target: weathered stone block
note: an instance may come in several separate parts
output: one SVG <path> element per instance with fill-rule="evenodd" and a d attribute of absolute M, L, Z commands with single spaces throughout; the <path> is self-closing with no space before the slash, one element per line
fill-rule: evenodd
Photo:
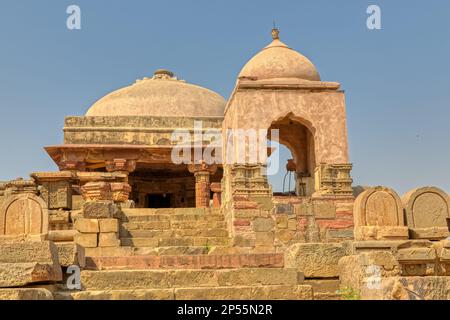
<path fill-rule="evenodd" d="M 77 265 L 83 268 L 85 267 L 85 249 L 81 246 L 75 243 L 56 243 L 57 250 L 58 252 L 59 262 L 61 266 L 67 267 L 71 265 Z"/>
<path fill-rule="evenodd" d="M 88 201 L 83 204 L 83 214 L 85 218 L 91 218 L 95 219 L 104 218 L 111 218 L 115 217 L 118 213 L 118 209 L 114 202 L 110 201 Z"/>
<path fill-rule="evenodd" d="M 450 277 L 446 276 L 430 276 L 426 277 L 399 277 L 385 278 L 381 279 L 381 283 L 376 287 L 372 287 L 362 286 L 360 292 L 361 299 L 368 300 L 450 300 Z"/>
<path fill-rule="evenodd" d="M 34 283 L 53 281 L 62 281 L 62 272 L 59 265 L 49 264 L 45 264 L 34 262 L 28 262 L 26 263 L 0 263 L 0 287 L 6 288 L 9 287 L 19 287 Z"/>
<path fill-rule="evenodd" d="M 284 214 L 282 215 L 277 215 L 276 218 L 276 227 L 279 229 L 286 229 L 288 226 L 288 216 Z"/>
<path fill-rule="evenodd" d="M 62 280 L 62 272 L 58 260 L 58 256 L 57 249 L 54 243 L 47 241 L 38 242 L 30 241 L 25 241 L 21 242 L 6 242 L 0 244 L 0 287 L 13 287 L 22 286 L 33 283 L 47 281 L 58 281 Z"/>
<path fill-rule="evenodd" d="M 70 295 L 75 300 L 174 300 L 175 298 L 173 289 L 140 289 L 136 290 L 122 290 L 100 291 L 93 291 L 75 292 Z"/>
<path fill-rule="evenodd" d="M 82 233 L 98 233 L 99 231 L 99 223 L 98 219 L 92 219 L 80 218 L 76 220 L 74 225 L 75 229 Z"/>
<path fill-rule="evenodd" d="M 233 242 L 234 246 L 243 247 L 254 247 L 255 245 L 255 234 L 252 232 L 248 233 L 243 233 L 235 234 L 232 239 L 233 239 Z"/>
<path fill-rule="evenodd" d="M 0 300 L 53 300 L 53 295 L 49 290 L 41 288 L 15 288 L 13 289 L 0 289 Z"/>
<path fill-rule="evenodd" d="M 82 233 L 75 235 L 74 240 L 74 242 L 86 248 L 94 248 L 98 246 L 98 234 L 94 233 L 88 234 L 80 234 Z"/>
<path fill-rule="evenodd" d="M 274 226 L 274 222 L 272 218 L 257 218 L 252 221 L 253 230 L 257 232 L 265 232 L 270 231 L 272 230 Z"/>
<path fill-rule="evenodd" d="M 99 224 L 99 229 L 101 233 L 116 232 L 120 231 L 119 230 L 119 226 L 118 219 L 100 219 L 98 220 Z"/>
<path fill-rule="evenodd" d="M 386 277 L 391 277 L 400 276 L 401 272 L 401 268 L 395 257 L 392 253 L 385 251 L 372 251 L 370 252 L 363 252 L 357 255 L 346 256 L 341 258 L 338 263 L 339 274 L 339 278 L 341 282 L 341 287 L 346 288 L 351 288 L 355 290 L 359 290 L 363 286 L 370 284 L 373 286 L 377 286 L 381 278 Z"/>
<path fill-rule="evenodd" d="M 334 219 L 336 216 L 336 208 L 333 200 L 316 200 L 314 202 L 313 200 L 314 216 L 318 219 Z"/>
<path fill-rule="evenodd" d="M 306 278 L 318 278 L 339 277 L 338 261 L 346 254 L 344 246 L 340 244 L 312 243 L 300 243 L 290 246 L 285 253 L 285 268 L 296 268 L 300 271 L 303 272 Z"/>
<path fill-rule="evenodd" d="M 118 238 L 117 233 L 100 233 L 99 235 L 98 246 L 101 247 L 115 247 L 120 246 L 120 241 Z"/>
<path fill-rule="evenodd" d="M 288 286 L 278 285 L 276 286 L 257 286 L 251 287 L 247 286 L 227 287 L 205 288 L 185 288 L 175 289 L 175 295 L 177 300 L 312 300 L 312 290 L 311 286 L 306 285 Z"/>
<path fill-rule="evenodd" d="M 274 232 L 255 232 L 255 245 L 258 246 L 273 246 L 274 244 Z"/>

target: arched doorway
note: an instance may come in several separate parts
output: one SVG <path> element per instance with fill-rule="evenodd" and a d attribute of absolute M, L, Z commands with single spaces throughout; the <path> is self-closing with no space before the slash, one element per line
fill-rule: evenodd
<path fill-rule="evenodd" d="M 272 181 L 276 178 L 277 180 L 281 179 L 285 180 L 284 177 L 289 176 L 289 171 L 293 172 L 295 183 L 295 189 L 290 191 L 294 191 L 296 196 L 311 196 L 314 192 L 314 171 L 316 164 L 315 159 L 314 136 L 312 128 L 305 122 L 290 115 L 284 117 L 273 122 L 268 131 L 268 138 L 271 140 L 277 140 L 280 145 L 277 155 L 280 159 L 278 173 L 268 179 Z M 277 137 L 272 137 L 273 129 L 278 131 Z M 278 181 L 276 185 L 275 191 L 278 191 L 280 183 Z M 284 189 L 287 181 L 281 181 Z M 292 159 L 288 165 L 287 161 Z"/>

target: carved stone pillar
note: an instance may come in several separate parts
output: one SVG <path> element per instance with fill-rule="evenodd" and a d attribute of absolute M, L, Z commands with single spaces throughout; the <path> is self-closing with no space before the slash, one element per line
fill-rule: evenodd
<path fill-rule="evenodd" d="M 217 169 L 217 165 L 209 165 L 204 162 L 198 164 L 193 164 L 189 165 L 189 171 L 194 174 L 196 182 L 195 186 L 196 198 L 196 208 L 206 208 L 210 207 L 210 191 L 211 193 L 210 184 L 210 175 L 215 173 Z"/>

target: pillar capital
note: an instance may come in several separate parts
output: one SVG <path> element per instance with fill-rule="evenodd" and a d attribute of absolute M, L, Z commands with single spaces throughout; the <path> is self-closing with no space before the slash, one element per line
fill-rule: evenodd
<path fill-rule="evenodd" d="M 191 164 L 188 165 L 188 170 L 192 173 L 196 174 L 198 173 L 202 173 L 206 174 L 207 172 L 210 176 L 210 174 L 214 174 L 217 170 L 217 165 L 215 164 L 208 164 L 203 161 L 201 163 L 197 163 Z"/>
<path fill-rule="evenodd" d="M 129 173 L 133 172 L 136 168 L 136 160 L 122 159 L 111 159 L 113 160 L 109 160 L 105 161 L 106 166 L 106 170 L 109 172 L 125 172 Z"/>

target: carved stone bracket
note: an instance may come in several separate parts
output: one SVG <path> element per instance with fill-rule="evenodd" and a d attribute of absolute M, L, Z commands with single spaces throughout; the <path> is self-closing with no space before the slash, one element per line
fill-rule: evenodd
<path fill-rule="evenodd" d="M 109 172 L 124 172 L 129 173 L 133 172 L 136 168 L 136 160 L 118 159 L 114 159 L 112 160 L 108 160 L 104 163 L 106 163 L 106 170 Z"/>
<path fill-rule="evenodd" d="M 82 171 L 86 169 L 86 163 L 81 161 L 75 161 L 63 160 L 58 163 L 59 170 L 62 171 Z"/>

